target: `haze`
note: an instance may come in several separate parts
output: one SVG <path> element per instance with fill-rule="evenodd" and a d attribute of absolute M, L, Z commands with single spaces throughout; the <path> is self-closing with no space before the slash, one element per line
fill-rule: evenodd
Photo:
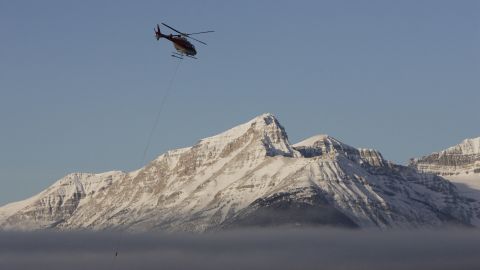
<path fill-rule="evenodd" d="M 89 269 L 242 269 L 370 269 L 478 269 L 480 262 L 477 253 L 480 244 L 480 233 L 475 230 L 459 230 L 419 231 L 415 232 L 397 231 L 384 232 L 360 230 L 356 231 L 328 229 L 284 229 L 269 230 L 254 229 L 201 235 L 181 234 L 166 235 L 94 233 L 0 233 L 0 269 L 9 269 Z M 119 246 L 119 255 L 114 259 L 114 246 Z"/>

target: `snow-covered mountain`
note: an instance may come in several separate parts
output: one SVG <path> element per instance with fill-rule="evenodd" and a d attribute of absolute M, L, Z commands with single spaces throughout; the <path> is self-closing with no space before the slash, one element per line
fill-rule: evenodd
<path fill-rule="evenodd" d="M 420 171 L 439 175 L 451 181 L 456 184 L 461 193 L 465 196 L 471 197 L 480 200 L 480 137 L 476 137 L 478 138 L 466 139 L 459 144 L 438 152 L 419 158 L 410 159 L 410 166 L 415 168 Z"/>
<path fill-rule="evenodd" d="M 472 201 L 459 195 L 454 185 L 440 177 L 430 174 L 419 173 L 413 168 L 393 164 L 385 160 L 378 151 L 370 149 L 358 149 L 347 145 L 328 135 L 318 135 L 293 145 L 289 141 L 284 129 L 272 114 L 264 114 L 218 135 L 200 140 L 195 146 L 166 152 L 139 170 L 130 173 L 110 172 L 99 174 L 71 174 L 59 180 L 46 190 L 27 200 L 0 207 L 0 227 L 6 229 L 31 229 L 54 228 L 63 230 L 76 229 L 125 229 L 135 231 L 155 230 L 200 232 L 246 226 L 309 225 L 326 225 L 352 227 L 406 228 L 443 226 L 449 224 L 459 224 L 468 226 L 475 222 L 476 210 Z"/>

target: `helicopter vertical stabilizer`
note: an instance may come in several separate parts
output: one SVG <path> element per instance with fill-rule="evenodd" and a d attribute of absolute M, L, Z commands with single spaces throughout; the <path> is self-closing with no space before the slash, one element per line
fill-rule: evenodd
<path fill-rule="evenodd" d="M 158 28 L 154 29 L 156 38 L 158 41 L 162 36 L 159 25 L 157 23 L 157 27 Z"/>

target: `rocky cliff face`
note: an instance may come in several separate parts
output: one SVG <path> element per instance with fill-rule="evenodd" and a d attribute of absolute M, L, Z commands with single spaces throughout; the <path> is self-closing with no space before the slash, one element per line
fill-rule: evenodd
<path fill-rule="evenodd" d="M 466 139 L 459 144 L 441 151 L 433 153 L 424 157 L 411 159 L 409 166 L 416 169 L 421 172 L 435 174 L 447 179 L 456 185 L 461 195 L 474 199 L 480 202 L 480 137 L 476 138 Z"/>
<path fill-rule="evenodd" d="M 415 158 L 410 160 L 410 166 L 414 167 L 421 171 L 433 173 L 444 176 L 450 176 L 462 174 L 480 174 L 480 137 L 476 138 L 466 139 L 459 144 L 444 150 L 430 154 L 421 158 Z"/>
<path fill-rule="evenodd" d="M 121 172 L 108 172 L 103 174 L 80 173 L 73 173 L 66 176 L 44 191 L 33 197 L 26 200 L 6 205 L 0 208 L 0 221 L 4 220 L 2 227 L 8 229 L 50 228 L 54 227 L 68 219 L 84 202 L 96 197 L 109 187 L 113 183 L 123 178 L 125 174 Z"/>
<path fill-rule="evenodd" d="M 433 227 L 451 224 L 469 225 L 475 222 L 475 208 L 469 200 L 459 195 L 455 187 L 443 178 L 429 174 L 418 173 L 415 169 L 393 164 L 385 160 L 378 151 L 367 149 L 356 149 L 326 135 L 316 136 L 294 145 L 290 144 L 286 132 L 273 115 L 265 114 L 216 136 L 201 140 L 191 147 L 169 151 L 139 170 L 131 173 L 113 172 L 98 174 L 71 174 L 60 180 L 44 191 L 28 200 L 0 207 L 0 227 L 8 229 L 32 229 L 53 228 L 64 230 L 84 228 L 93 230 L 116 229 L 138 231 L 153 230 L 201 232 L 241 226 L 316 225 L 392 228 Z"/>
<path fill-rule="evenodd" d="M 302 156 L 307 158 L 316 157 L 326 157 L 330 156 L 332 157 L 340 154 L 352 161 L 362 164 L 381 167 L 388 165 L 379 152 L 373 149 L 355 148 L 342 143 L 336 139 L 327 135 L 317 135 L 294 145 L 294 148 L 300 152 Z"/>

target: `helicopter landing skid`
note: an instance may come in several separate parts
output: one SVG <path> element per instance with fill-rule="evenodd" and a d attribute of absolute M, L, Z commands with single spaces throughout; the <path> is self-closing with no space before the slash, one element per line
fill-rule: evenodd
<path fill-rule="evenodd" d="M 177 52 L 172 52 L 172 55 L 170 56 L 180 59 L 184 59 L 184 56 L 186 56 L 190 58 L 197 59 L 196 57 L 189 55 L 181 54 Z"/>
<path fill-rule="evenodd" d="M 175 58 L 182 59 L 183 59 L 183 56 L 181 55 L 172 54 L 171 56 Z"/>

